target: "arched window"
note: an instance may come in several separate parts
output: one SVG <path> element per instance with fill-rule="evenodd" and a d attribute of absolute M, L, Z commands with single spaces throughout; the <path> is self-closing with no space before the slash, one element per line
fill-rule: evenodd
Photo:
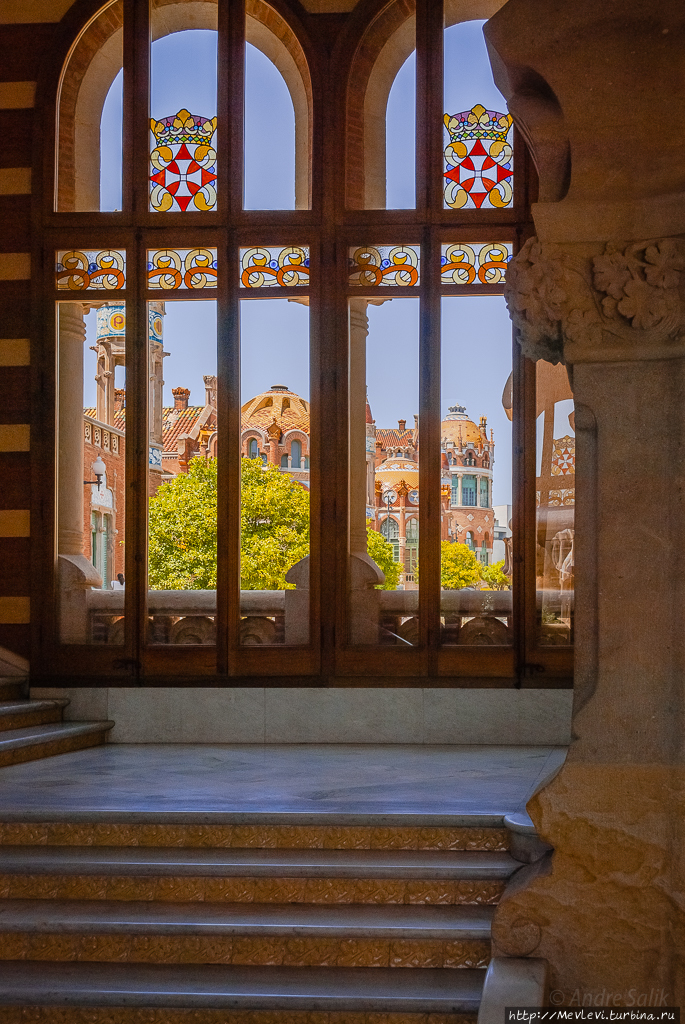
<path fill-rule="evenodd" d="M 298 440 L 293 440 L 291 444 L 291 464 L 292 468 L 301 469 L 302 447 L 301 442 Z"/>
<path fill-rule="evenodd" d="M 288 458 L 287 454 L 285 454 L 281 456 L 280 465 L 282 469 L 287 469 L 288 467 Z"/>
<path fill-rule="evenodd" d="M 475 552 L 475 548 L 474 535 L 473 531 L 467 531 L 466 538 L 466 543 L 469 549 Z"/>
<path fill-rule="evenodd" d="M 249 442 L 249 451 L 248 453 L 250 458 L 259 458 L 259 451 L 257 439 L 253 438 Z"/>

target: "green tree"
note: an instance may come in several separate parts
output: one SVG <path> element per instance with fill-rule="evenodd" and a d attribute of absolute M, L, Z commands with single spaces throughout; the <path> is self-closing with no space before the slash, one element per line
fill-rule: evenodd
<path fill-rule="evenodd" d="M 495 590 L 505 590 L 511 588 L 511 578 L 506 575 L 503 570 L 504 562 L 504 558 L 502 560 L 489 566 L 485 565 L 480 565 L 480 571 L 482 580 L 487 583 L 488 589 Z"/>
<path fill-rule="evenodd" d="M 378 532 L 374 530 L 367 523 L 367 550 L 369 555 L 383 572 L 385 576 L 385 583 L 376 587 L 376 589 L 395 590 L 398 585 L 402 567 L 399 562 L 395 562 L 393 545 L 389 542 Z"/>
<path fill-rule="evenodd" d="M 214 589 L 216 585 L 217 509 L 217 468 L 215 459 L 194 458 L 189 465 L 189 471 L 162 485 L 150 501 L 149 514 L 149 586 L 154 589 Z M 241 515 L 241 589 L 293 589 L 285 580 L 287 570 L 309 553 L 309 492 L 273 465 L 264 466 L 258 459 L 242 459 Z"/>
<path fill-rule="evenodd" d="M 443 541 L 441 545 L 441 585 L 444 590 L 455 590 L 473 586 L 481 580 L 481 566 L 474 553 L 466 544 Z"/>

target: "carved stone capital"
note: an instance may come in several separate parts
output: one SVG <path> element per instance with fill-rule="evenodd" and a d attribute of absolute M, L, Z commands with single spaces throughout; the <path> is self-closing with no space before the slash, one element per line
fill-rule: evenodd
<path fill-rule="evenodd" d="M 677 237 L 625 242 L 544 244 L 535 237 L 528 240 L 508 267 L 505 295 L 511 317 L 518 330 L 521 349 L 528 358 L 559 363 L 648 360 L 685 356 L 685 238 Z"/>

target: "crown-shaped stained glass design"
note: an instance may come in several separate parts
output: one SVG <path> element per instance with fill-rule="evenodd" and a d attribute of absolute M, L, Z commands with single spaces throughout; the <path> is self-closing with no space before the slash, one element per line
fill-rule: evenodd
<path fill-rule="evenodd" d="M 444 197 L 446 206 L 454 209 L 491 207 L 504 208 L 513 205 L 513 170 L 512 115 L 487 109 L 478 104 L 470 110 L 455 114 L 444 114 L 444 123 L 449 139 L 445 149 Z"/>
<path fill-rule="evenodd" d="M 206 211 L 214 209 L 216 202 L 216 161 L 215 138 L 218 118 L 209 118 L 181 109 L 178 113 L 160 120 L 151 119 L 150 126 L 153 139 L 150 157 L 151 168 L 150 179 L 150 206 L 152 210 L 162 212 L 184 212 L 188 209 Z"/>

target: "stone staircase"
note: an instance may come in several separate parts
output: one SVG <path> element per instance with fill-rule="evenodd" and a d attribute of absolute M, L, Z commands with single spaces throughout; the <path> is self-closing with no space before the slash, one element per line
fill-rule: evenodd
<path fill-rule="evenodd" d="M 50 699 L 32 700 L 28 698 L 28 684 L 21 675 L 0 679 L 0 767 L 19 763 L 99 745 L 105 742 L 107 732 L 114 726 L 112 721 L 89 722 L 66 722 L 62 721 L 64 708 L 70 703 L 67 699 Z"/>
<path fill-rule="evenodd" d="M 370 816 L 363 824 L 275 824 L 254 814 L 218 824 L 186 820 L 177 824 L 116 821 L 6 822 L 0 829 L 0 1021 L 57 1024 L 303 1024 L 465 1024 L 477 1015 L 490 953 L 490 921 L 505 883 L 522 864 L 508 853 L 508 831 L 500 825 L 483 827 L 382 824 Z"/>

